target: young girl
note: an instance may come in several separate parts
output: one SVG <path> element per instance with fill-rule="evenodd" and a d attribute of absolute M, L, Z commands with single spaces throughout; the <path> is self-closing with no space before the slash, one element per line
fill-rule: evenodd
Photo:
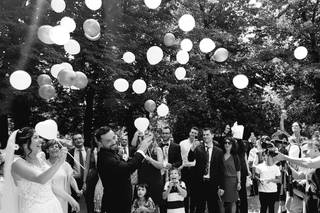
<path fill-rule="evenodd" d="M 279 167 L 274 164 L 272 156 L 271 157 L 268 153 L 264 153 L 264 162 L 256 166 L 255 171 L 259 184 L 258 188 L 259 192 L 259 196 L 261 207 L 260 213 L 266 213 L 268 208 L 269 209 L 269 213 L 274 213 L 274 205 L 277 199 L 278 199 L 277 188 L 277 183 L 280 183 L 280 175 L 281 175 Z"/>
<path fill-rule="evenodd" d="M 137 192 L 134 201 L 132 205 L 131 213 L 155 213 L 155 209 L 156 211 L 155 205 L 151 198 L 148 194 L 147 189 L 147 185 L 145 184 L 138 184 L 137 187 Z"/>
<path fill-rule="evenodd" d="M 185 213 L 184 203 L 184 199 L 187 195 L 186 187 L 184 182 L 180 180 L 181 176 L 179 170 L 176 168 L 174 168 L 170 170 L 170 181 L 166 182 L 164 189 L 163 195 L 163 199 L 167 201 L 167 213 Z"/>

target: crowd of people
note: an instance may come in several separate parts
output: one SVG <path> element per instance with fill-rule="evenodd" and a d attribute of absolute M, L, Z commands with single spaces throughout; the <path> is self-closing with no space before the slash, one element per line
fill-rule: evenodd
<path fill-rule="evenodd" d="M 280 130 L 271 136 L 255 137 L 253 132 L 248 141 L 234 138 L 228 125 L 223 133 L 218 135 L 210 128 L 199 129 L 195 126 L 190 129 L 188 138 L 180 142 L 173 141 L 171 128 L 167 126 L 163 127 L 159 135 L 149 129 L 144 132 L 137 131 L 130 142 L 124 129 L 116 131 L 107 126 L 101 127 L 95 131 L 91 147 L 85 147 L 82 134 L 76 133 L 72 135 L 73 147 L 68 150 L 57 140 L 45 140 L 32 128 L 26 127 L 12 133 L 5 151 L 4 182 L 2 192 L 0 213 L 32 213 L 36 212 L 57 213 L 80 212 L 79 202 L 85 201 L 86 211 L 90 213 L 199 213 L 207 212 L 212 213 L 248 213 L 247 196 L 259 195 L 261 213 L 269 212 L 308 213 L 319 212 L 320 190 L 320 149 L 319 135 L 317 131 L 311 139 L 301 136 L 301 125 L 296 121 L 292 126 L 292 135 Z"/>

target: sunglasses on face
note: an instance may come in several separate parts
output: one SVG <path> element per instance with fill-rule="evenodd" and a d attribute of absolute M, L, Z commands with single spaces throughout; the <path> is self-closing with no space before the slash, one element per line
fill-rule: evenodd
<path fill-rule="evenodd" d="M 232 143 L 230 142 L 224 142 L 224 144 L 232 145 Z"/>

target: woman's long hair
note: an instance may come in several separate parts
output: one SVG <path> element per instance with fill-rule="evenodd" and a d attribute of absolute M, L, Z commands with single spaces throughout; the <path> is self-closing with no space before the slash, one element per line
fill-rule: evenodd
<path fill-rule="evenodd" d="M 14 154 L 17 155 L 22 156 L 20 157 L 24 158 L 29 155 L 32 151 L 30 147 L 33 135 L 34 135 L 35 131 L 33 128 L 29 127 L 25 127 L 17 131 L 16 138 L 16 145 L 18 145 L 18 149 L 17 150 L 16 149 Z M 26 153 L 23 147 L 26 144 L 29 151 L 29 152 Z"/>

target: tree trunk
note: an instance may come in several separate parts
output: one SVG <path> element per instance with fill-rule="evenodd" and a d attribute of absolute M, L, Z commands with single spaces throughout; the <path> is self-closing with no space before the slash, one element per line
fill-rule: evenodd
<path fill-rule="evenodd" d="M 90 147 L 92 142 L 93 130 L 93 117 L 94 99 L 95 92 L 94 89 L 92 87 L 88 87 L 88 88 L 85 100 L 86 100 L 86 106 L 84 120 L 84 124 L 83 129 L 85 144 L 83 145 Z"/>
<path fill-rule="evenodd" d="M 17 95 L 12 101 L 11 105 L 11 109 L 12 117 L 14 125 L 14 130 L 19 129 L 30 125 L 29 121 L 31 113 L 31 110 L 29 101 L 27 96 L 23 95 Z"/>
<path fill-rule="evenodd" d="M 8 134 L 8 116 L 6 115 L 0 115 L 0 129 L 1 129 L 0 133 L 0 137 L 1 149 L 4 149 L 5 148 L 7 144 Z"/>

